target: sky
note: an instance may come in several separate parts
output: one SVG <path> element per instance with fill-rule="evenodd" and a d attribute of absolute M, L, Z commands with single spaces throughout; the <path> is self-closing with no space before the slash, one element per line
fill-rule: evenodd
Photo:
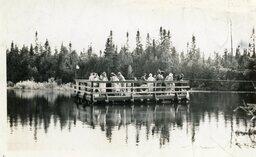
<path fill-rule="evenodd" d="M 215 51 L 222 53 L 225 48 L 230 48 L 230 21 L 232 21 L 233 39 L 234 47 L 242 42 L 242 46 L 247 45 L 252 29 L 256 23 L 256 3 L 251 0 L 21 0 L 1 0 L 0 11 L 0 43 L 1 51 L 5 51 L 13 40 L 18 46 L 29 45 L 34 42 L 34 36 L 36 31 L 38 31 L 39 41 L 43 44 L 47 38 L 52 48 L 59 48 L 62 42 L 67 46 L 70 41 L 74 48 L 79 52 L 86 48 L 91 44 L 95 53 L 99 53 L 99 50 L 104 50 L 105 43 L 111 29 L 113 32 L 114 43 L 120 48 L 126 41 L 125 35 L 128 30 L 130 35 L 129 44 L 131 49 L 135 47 L 135 36 L 138 29 L 141 33 L 142 42 L 145 46 L 146 33 L 150 33 L 151 38 L 158 38 L 160 26 L 171 31 L 172 42 L 178 51 L 186 50 L 186 43 L 191 41 L 192 34 L 196 36 L 197 44 L 207 57 Z"/>

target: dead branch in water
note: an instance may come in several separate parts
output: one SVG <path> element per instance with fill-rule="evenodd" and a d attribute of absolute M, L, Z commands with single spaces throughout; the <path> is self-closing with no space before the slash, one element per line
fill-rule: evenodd
<path fill-rule="evenodd" d="M 239 110 L 240 109 L 246 112 L 248 114 L 246 115 L 252 116 L 251 121 L 252 121 L 256 120 L 256 104 L 246 103 L 245 102 L 243 99 L 243 106 L 240 106 L 233 110 L 235 112 Z"/>

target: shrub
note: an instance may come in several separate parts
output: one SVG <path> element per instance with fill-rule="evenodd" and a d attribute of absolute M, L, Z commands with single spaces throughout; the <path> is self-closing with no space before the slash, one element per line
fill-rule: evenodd
<path fill-rule="evenodd" d="M 46 89 L 63 90 L 68 90 L 72 89 L 69 87 L 71 86 L 70 83 L 60 85 L 56 85 L 58 84 L 54 81 L 54 78 L 51 78 L 47 81 L 49 82 L 45 82 L 39 83 L 41 82 L 36 82 L 32 80 L 21 81 L 17 83 L 14 85 L 14 89 L 20 89 L 37 90 Z"/>

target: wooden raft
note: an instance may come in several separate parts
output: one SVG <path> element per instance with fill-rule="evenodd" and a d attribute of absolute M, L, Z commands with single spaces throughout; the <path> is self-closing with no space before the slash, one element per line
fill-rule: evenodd
<path fill-rule="evenodd" d="M 75 83 L 73 86 L 73 91 L 74 89 L 73 95 L 81 102 L 93 103 L 100 102 L 129 102 L 142 101 L 140 102 L 149 101 L 178 101 L 189 100 L 189 95 L 188 91 L 190 88 L 187 81 L 136 81 L 132 80 L 122 81 L 90 81 L 86 79 L 75 79 Z"/>

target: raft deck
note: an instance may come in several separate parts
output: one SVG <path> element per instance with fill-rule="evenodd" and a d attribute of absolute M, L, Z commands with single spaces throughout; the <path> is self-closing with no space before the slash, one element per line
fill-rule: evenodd
<path fill-rule="evenodd" d="M 73 86 L 74 93 L 72 94 L 81 102 L 93 103 L 100 102 L 126 102 L 131 101 L 129 102 L 142 101 L 140 102 L 147 101 L 176 101 L 189 100 L 189 95 L 188 91 L 190 87 L 187 80 L 181 81 L 136 81 L 132 80 L 122 81 L 91 81 L 84 79 L 75 79 L 75 83 Z"/>

